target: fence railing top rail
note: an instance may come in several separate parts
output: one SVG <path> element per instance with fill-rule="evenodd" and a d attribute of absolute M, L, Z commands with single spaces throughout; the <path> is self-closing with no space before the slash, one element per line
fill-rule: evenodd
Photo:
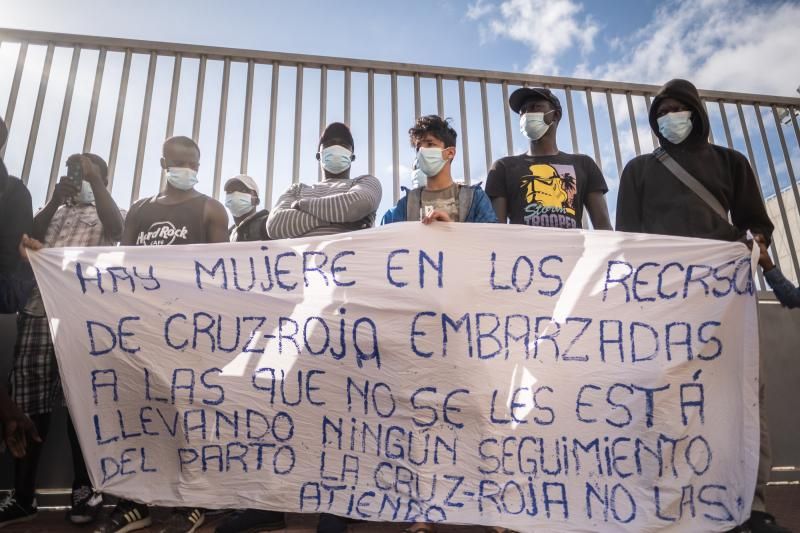
<path fill-rule="evenodd" d="M 604 92 L 652 95 L 660 89 L 657 85 L 565 77 L 548 76 L 496 71 L 335 57 L 263 51 L 233 48 L 71 34 L 4 28 L 0 28 L 0 41 L 14 42 L 71 47 L 78 46 L 88 49 L 105 49 L 109 51 L 130 51 L 134 53 L 150 53 L 155 51 L 161 55 L 174 55 L 179 53 L 185 58 L 229 59 L 233 61 L 267 63 L 277 63 L 281 65 L 300 65 L 311 68 L 325 67 L 336 70 L 349 68 L 352 72 L 373 72 L 377 74 L 395 74 L 455 80 L 474 81 L 535 85 L 545 85 L 558 89 L 566 88 Z M 800 98 L 710 90 L 700 90 L 701 97 L 707 100 L 747 104 L 755 104 L 800 107 Z"/>

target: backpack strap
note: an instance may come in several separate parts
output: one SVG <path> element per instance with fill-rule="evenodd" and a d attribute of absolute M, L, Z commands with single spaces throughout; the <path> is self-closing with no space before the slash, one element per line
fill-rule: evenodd
<path fill-rule="evenodd" d="M 682 183 L 686 186 L 724 220 L 729 221 L 727 211 L 717 199 L 708 189 L 686 170 L 661 147 L 654 149 L 653 155 Z"/>
<path fill-rule="evenodd" d="M 406 217 L 406 221 L 417 221 L 421 220 L 420 210 L 421 208 L 421 197 L 422 187 L 417 187 L 407 192 Z"/>

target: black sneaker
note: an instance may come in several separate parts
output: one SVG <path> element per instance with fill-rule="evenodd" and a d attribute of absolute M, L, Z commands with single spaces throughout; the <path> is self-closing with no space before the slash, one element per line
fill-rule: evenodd
<path fill-rule="evenodd" d="M 270 531 L 286 528 L 285 514 L 280 512 L 249 509 L 236 511 L 215 528 L 215 533 L 242 533 L 260 531 Z"/>
<path fill-rule="evenodd" d="M 777 524 L 774 516 L 765 512 L 756 511 L 752 511 L 749 520 L 745 523 L 751 533 L 791 533 L 790 530 Z"/>
<path fill-rule="evenodd" d="M 102 507 L 103 501 L 103 497 L 100 493 L 93 490 L 91 486 L 84 485 L 73 488 L 72 493 L 72 505 L 67 514 L 70 521 L 74 524 L 86 524 L 95 521 Z"/>
<path fill-rule="evenodd" d="M 7 526 L 14 524 L 32 520 L 36 517 L 38 511 L 35 498 L 29 506 L 20 504 L 16 499 L 12 491 L 0 503 L 0 529 Z"/>
<path fill-rule="evenodd" d="M 120 500 L 111 513 L 94 531 L 94 533 L 125 533 L 145 528 L 151 525 L 152 521 L 147 506 L 126 500 Z"/>
<path fill-rule="evenodd" d="M 204 522 L 205 518 L 205 514 L 204 510 L 197 508 L 175 508 L 165 523 L 158 529 L 159 533 L 194 533 Z"/>

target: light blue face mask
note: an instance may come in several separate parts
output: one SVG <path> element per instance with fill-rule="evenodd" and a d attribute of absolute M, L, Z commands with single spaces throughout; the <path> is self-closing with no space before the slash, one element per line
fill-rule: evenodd
<path fill-rule="evenodd" d="M 425 185 L 426 181 L 427 181 L 427 177 L 423 171 L 418 168 L 414 168 L 411 173 L 411 178 L 412 188 L 417 188 L 417 187 Z"/>
<path fill-rule="evenodd" d="M 82 183 L 81 189 L 75 197 L 78 203 L 85 204 L 90 204 L 94 202 L 95 198 L 91 186 L 85 179 Z"/>
<path fill-rule="evenodd" d="M 197 171 L 193 169 L 185 167 L 171 167 L 167 169 L 167 181 L 174 187 L 181 190 L 189 190 L 193 188 L 198 181 L 197 176 Z"/>
<path fill-rule="evenodd" d="M 668 141 L 673 144 L 679 144 L 685 140 L 691 132 L 693 127 L 691 119 L 692 111 L 680 111 L 667 114 L 657 118 L 660 134 Z"/>
<path fill-rule="evenodd" d="M 443 149 L 435 147 L 426 147 L 418 149 L 416 157 L 417 168 L 427 177 L 432 177 L 437 175 L 444 167 L 447 161 L 443 156 Z"/>
<path fill-rule="evenodd" d="M 254 207 L 251 194 L 237 191 L 226 194 L 225 205 L 235 217 L 240 217 L 251 211 Z"/>
<path fill-rule="evenodd" d="M 320 152 L 320 164 L 325 171 L 335 175 L 340 174 L 350 168 L 352 161 L 352 151 L 340 145 L 334 145 L 329 147 L 323 148 Z"/>
<path fill-rule="evenodd" d="M 543 137 L 547 132 L 552 124 L 547 124 L 544 120 L 544 116 L 555 111 L 551 111 L 545 112 L 527 112 L 520 116 L 520 131 L 532 141 L 537 141 Z"/>

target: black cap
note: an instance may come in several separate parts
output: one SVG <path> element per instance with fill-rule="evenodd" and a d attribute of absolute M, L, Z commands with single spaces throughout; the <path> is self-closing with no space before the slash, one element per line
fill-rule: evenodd
<path fill-rule="evenodd" d="M 326 127 L 321 136 L 318 146 L 320 146 L 328 140 L 333 139 L 344 142 L 354 149 L 354 144 L 351 132 L 347 125 L 339 122 L 333 122 Z"/>
<path fill-rule="evenodd" d="M 519 114 L 522 106 L 525 102 L 532 98 L 539 99 L 543 99 L 551 103 L 560 116 L 562 114 L 562 110 L 560 102 L 556 96 L 547 88 L 534 88 L 524 87 L 516 90 L 509 96 L 509 105 L 512 110 Z"/>

